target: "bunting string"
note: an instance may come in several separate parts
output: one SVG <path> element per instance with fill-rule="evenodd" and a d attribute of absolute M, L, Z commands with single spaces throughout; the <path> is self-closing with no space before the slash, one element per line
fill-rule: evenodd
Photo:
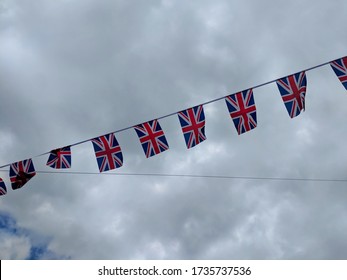
<path fill-rule="evenodd" d="M 347 182 L 347 179 L 325 178 L 305 178 L 283 177 L 269 177 L 247 176 L 241 176 L 219 175 L 209 175 L 203 174 L 205 175 L 193 174 L 181 174 L 159 173 L 138 173 L 110 172 L 104 173 L 96 172 L 74 171 L 36 171 L 37 174 L 42 174 L 75 175 L 99 175 L 122 176 L 131 176 L 154 177 L 169 177 L 192 178 L 196 178 L 219 179 L 224 179 L 247 180 L 256 180 L 279 181 L 300 181 L 323 182 Z M 0 172 L 8 172 L 5 170 L 0 170 Z M 0 178 L 0 186 L 2 181 Z"/>
<path fill-rule="evenodd" d="M 210 100 L 190 108 L 158 117 L 150 121 L 116 130 L 104 135 L 80 141 L 69 145 L 65 147 L 52 150 L 32 157 L 35 158 L 50 154 L 46 165 L 55 169 L 60 169 L 71 168 L 71 147 L 91 141 L 93 145 L 98 166 L 100 173 L 118 168 L 123 165 L 123 157 L 121 149 L 114 134 L 122 132 L 130 129 L 134 129 L 138 137 L 147 158 L 168 150 L 169 146 L 163 131 L 158 121 L 177 114 L 182 130 L 182 131 L 187 148 L 189 149 L 206 140 L 205 129 L 205 118 L 203 106 L 224 99 L 238 134 L 241 134 L 256 128 L 257 124 L 256 108 L 253 95 L 253 89 L 261 87 L 276 82 L 280 93 L 289 116 L 293 118 L 299 115 L 305 108 L 305 98 L 307 81 L 306 78 L 306 72 L 329 64 L 344 87 L 347 91 L 347 56 L 314 66 L 290 75 L 275 79 L 252 87 L 242 91 Z M 30 179 L 36 175 L 35 169 L 31 158 L 14 163 L 2 165 L 0 168 L 10 167 L 9 173 L 12 189 L 17 189 L 23 187 Z M 217 178 L 244 178 L 244 177 L 220 176 L 204 176 L 196 175 L 196 177 Z M 0 195 L 6 194 L 6 187 L 0 177 Z M 156 174 L 156 176 L 168 176 L 195 177 L 195 175 L 184 175 Z M 332 181 L 328 179 L 302 179 L 296 178 L 295 180 L 299 180 Z M 263 179 L 286 180 L 286 178 L 264 178 L 254 177 L 255 179 Z M 135 174 L 143 176 L 155 174 Z M 70 172 L 62 172 L 60 173 L 77 174 Z M 120 175 L 129 175 L 124 173 L 116 173 Z M 80 174 L 92 174 L 90 173 L 77 173 Z M 245 177 L 252 180 L 253 177 Z M 50 173 L 41 171 L 40 173 Z"/>
<path fill-rule="evenodd" d="M 325 62 L 315 66 L 306 69 L 290 75 L 294 75 L 301 72 L 307 72 L 316 69 L 334 62 L 343 58 L 339 58 L 332 61 Z M 265 82 L 254 86 L 247 89 L 245 90 L 248 90 L 262 87 L 269 84 L 274 83 L 283 78 L 287 77 L 288 76 L 283 76 L 283 77 L 271 80 L 272 81 Z M 228 96 L 222 96 L 202 103 L 196 106 L 206 105 L 223 99 L 227 97 Z M 82 140 L 69 145 L 70 147 L 79 145 L 90 141 L 94 139 L 95 137 L 87 139 L 83 140 Z M 108 134 L 115 133 L 119 133 L 133 128 L 135 126 L 130 126 L 120 129 L 107 133 Z M 157 120 L 163 119 L 177 114 L 183 110 L 181 110 L 176 112 L 171 113 L 155 118 Z M 50 151 L 33 156 L 32 158 L 40 157 L 41 156 L 50 154 Z M 0 166 L 0 168 L 4 168 L 10 166 L 10 163 Z M 100 137 L 104 135 L 100 135 L 99 137 Z"/>

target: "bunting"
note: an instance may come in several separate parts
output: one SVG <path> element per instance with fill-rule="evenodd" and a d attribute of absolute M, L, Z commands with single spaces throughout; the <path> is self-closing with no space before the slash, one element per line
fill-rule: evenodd
<path fill-rule="evenodd" d="M 165 151 L 169 149 L 169 146 L 163 131 L 158 121 L 159 120 L 154 120 L 135 126 L 133 126 L 138 136 L 144 152 L 147 158 L 151 157 Z"/>
<path fill-rule="evenodd" d="M 0 196 L 5 195 L 7 193 L 7 189 L 5 184 L 2 179 L 1 177 L 0 179 Z"/>
<path fill-rule="evenodd" d="M 238 93 L 227 96 L 225 99 L 230 115 L 233 120 L 236 129 L 239 135 L 253 129 L 257 126 L 257 121 L 256 108 L 254 100 L 252 88 Z"/>
<path fill-rule="evenodd" d="M 62 169 L 71 168 L 71 151 L 70 146 L 66 146 L 68 147 L 65 147 L 57 149 L 51 151 L 47 162 L 46 165 L 52 168 L 58 169 Z"/>
<path fill-rule="evenodd" d="M 290 117 L 293 118 L 299 115 L 302 110 L 305 110 L 305 104 L 306 84 L 307 84 L 305 72 L 297 73 L 288 77 L 277 80 L 277 84 L 284 103 Z"/>
<path fill-rule="evenodd" d="M 187 148 L 189 149 L 206 140 L 205 129 L 205 117 L 203 107 L 204 106 L 201 105 L 179 112 L 178 115 L 182 130 L 186 144 Z"/>
<path fill-rule="evenodd" d="M 119 146 L 118 142 L 113 133 L 111 133 L 106 135 L 92 139 L 92 141 L 96 157 L 100 173 L 102 172 L 118 168 L 123 165 L 123 158 L 120 146 Z"/>
<path fill-rule="evenodd" d="M 329 64 L 347 91 L 347 56 L 342 58 L 338 59 L 315 66 L 289 76 L 261 84 L 252 88 L 205 102 L 200 105 L 164 116 L 138 125 L 121 129 L 102 136 L 86 140 L 53 150 L 35 157 L 50 154 L 46 165 L 55 169 L 64 169 L 71 168 L 71 147 L 77 145 L 90 141 L 92 142 L 100 173 L 118 168 L 123 165 L 123 157 L 121 148 L 115 136 L 115 133 L 134 128 L 147 159 L 148 158 L 170 149 L 167 140 L 158 120 L 177 114 L 186 145 L 188 149 L 192 148 L 206 140 L 205 129 L 205 117 L 203 105 L 224 99 L 226 103 L 230 116 L 239 135 L 249 131 L 257 127 L 257 116 L 256 107 L 253 94 L 254 89 L 268 84 L 276 82 L 278 88 L 287 111 L 291 118 L 298 116 L 305 107 L 305 100 L 307 84 L 306 75 L 307 71 Z M 31 158 L 10 164 L 0 166 L 2 168 L 9 166 L 9 176 L 11 184 L 13 190 L 21 188 L 32 178 L 37 175 Z M 0 177 L 0 196 L 4 195 L 8 192 L 4 182 Z"/>
<path fill-rule="evenodd" d="M 343 57 L 345 58 L 338 59 L 334 61 L 330 62 L 330 64 L 332 68 L 342 84 L 345 88 L 347 91 L 347 57 Z"/>
<path fill-rule="evenodd" d="M 14 163 L 11 164 L 10 167 L 9 175 L 13 190 L 21 188 L 33 177 L 36 175 L 35 169 L 33 163 L 31 159 L 28 159 Z"/>

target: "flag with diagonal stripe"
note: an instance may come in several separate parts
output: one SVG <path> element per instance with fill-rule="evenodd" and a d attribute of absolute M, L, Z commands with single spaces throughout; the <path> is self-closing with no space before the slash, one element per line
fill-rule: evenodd
<path fill-rule="evenodd" d="M 330 62 L 330 64 L 336 75 L 339 79 L 342 84 L 345 88 L 347 91 L 347 57 L 343 57 L 345 58 L 338 59 L 334 61 Z"/>
<path fill-rule="evenodd" d="M 145 154 L 147 158 L 151 157 L 165 151 L 169 149 L 169 146 L 163 131 L 158 121 L 157 120 L 153 120 L 136 126 L 133 126 L 138 136 L 143 149 Z"/>
<path fill-rule="evenodd" d="M 189 149 L 206 140 L 205 129 L 205 117 L 203 108 L 202 104 L 189 109 L 179 112 L 178 115 L 187 148 Z"/>
<path fill-rule="evenodd" d="M 283 101 L 290 117 L 293 118 L 299 115 L 303 109 L 305 111 L 305 99 L 307 83 L 306 76 L 304 71 L 278 80 L 277 81 L 277 85 L 279 89 Z"/>
<path fill-rule="evenodd" d="M 111 133 L 106 135 L 92 139 L 91 141 L 93 144 L 94 149 L 99 169 L 100 172 L 102 172 L 118 168 L 123 165 L 123 158 L 121 149 L 116 138 L 113 133 Z"/>
<path fill-rule="evenodd" d="M 21 188 L 33 177 L 36 175 L 35 169 L 33 163 L 31 159 L 27 159 L 14 163 L 11 164 L 10 167 L 9 175 L 12 187 L 13 190 Z"/>
<path fill-rule="evenodd" d="M 257 121 L 256 108 L 254 100 L 252 88 L 244 91 L 227 96 L 225 99 L 231 118 L 233 119 L 234 125 L 239 135 L 253 129 L 257 126 Z"/>
<path fill-rule="evenodd" d="M 5 184 L 1 178 L 0 179 L 0 196 L 5 195 L 7 193 L 7 189 Z"/>

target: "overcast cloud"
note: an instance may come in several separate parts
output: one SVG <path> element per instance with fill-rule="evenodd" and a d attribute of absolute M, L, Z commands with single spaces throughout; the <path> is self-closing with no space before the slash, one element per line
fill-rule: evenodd
<path fill-rule="evenodd" d="M 111 132 L 175 112 L 347 55 L 346 18 L 347 2 L 342 0 L 250 1 L 169 1 L 120 1 L 102 0 L 50 1 L 0 0 L 0 165 L 26 159 L 50 150 Z M 347 184 L 338 182 L 220 179 L 93 175 L 38 174 L 20 190 L 12 191 L 6 167 L 0 174 L 9 189 L 7 195 L 0 198 L 0 259 L 347 259 Z M 186 149 L 177 115 L 159 120 L 170 146 L 170 150 L 146 160 L 135 132 L 131 129 L 115 134 L 123 150 L 124 166 L 110 173 L 153 173 L 265 177 L 346 179 L 347 94 L 330 67 L 326 66 L 307 72 L 306 111 L 296 118 L 290 120 L 275 83 L 254 90 L 259 127 L 238 137 L 223 99 L 205 106 L 207 140 L 190 150 Z M 88 142 L 72 147 L 72 171 L 98 172 L 92 143 Z M 32 158 L 37 171 L 53 171 L 45 165 L 47 156 Z"/>

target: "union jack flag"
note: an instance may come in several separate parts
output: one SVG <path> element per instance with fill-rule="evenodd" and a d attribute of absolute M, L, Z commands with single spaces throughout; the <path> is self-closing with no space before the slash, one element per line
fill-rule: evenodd
<path fill-rule="evenodd" d="M 138 136 L 143 149 L 146 156 L 148 158 L 155 155 L 165 151 L 170 148 L 163 131 L 158 121 L 157 120 L 153 120 L 136 126 L 133 126 Z"/>
<path fill-rule="evenodd" d="M 28 159 L 14 163 L 11 164 L 10 167 L 9 175 L 12 187 L 13 190 L 18 189 L 24 186 L 30 179 L 36 175 L 35 169 L 33 163 L 31 159 Z"/>
<path fill-rule="evenodd" d="M 306 78 L 305 71 L 299 73 L 277 80 L 277 85 L 287 110 L 290 117 L 293 118 L 299 115 L 302 110 L 305 110 L 305 98 L 307 81 Z"/>
<path fill-rule="evenodd" d="M 236 129 L 239 135 L 253 129 L 257 126 L 256 108 L 254 100 L 253 93 L 252 89 L 244 90 L 244 91 L 227 96 L 225 99 L 230 115 L 233 120 Z"/>
<path fill-rule="evenodd" d="M 179 111 L 178 115 L 184 136 L 187 148 L 189 149 L 206 140 L 205 131 L 205 117 L 203 107 L 204 106 L 200 105 L 180 112 Z"/>
<path fill-rule="evenodd" d="M 60 169 L 71 168 L 71 151 L 70 146 L 66 146 L 68 147 L 65 147 L 57 149 L 51 151 L 47 162 L 46 165 L 52 167 L 50 168 Z"/>
<path fill-rule="evenodd" d="M 0 179 L 0 196 L 5 195 L 7 193 L 7 189 L 5 184 L 1 178 Z"/>
<path fill-rule="evenodd" d="M 334 61 L 330 62 L 330 64 L 335 73 L 347 91 L 347 57 L 343 57 L 345 58 L 338 59 Z"/>
<path fill-rule="evenodd" d="M 94 149 L 98 165 L 100 172 L 102 172 L 110 170 L 121 167 L 123 164 L 123 158 L 122 154 L 121 149 L 113 133 L 108 134 L 91 140 L 93 144 Z"/>

